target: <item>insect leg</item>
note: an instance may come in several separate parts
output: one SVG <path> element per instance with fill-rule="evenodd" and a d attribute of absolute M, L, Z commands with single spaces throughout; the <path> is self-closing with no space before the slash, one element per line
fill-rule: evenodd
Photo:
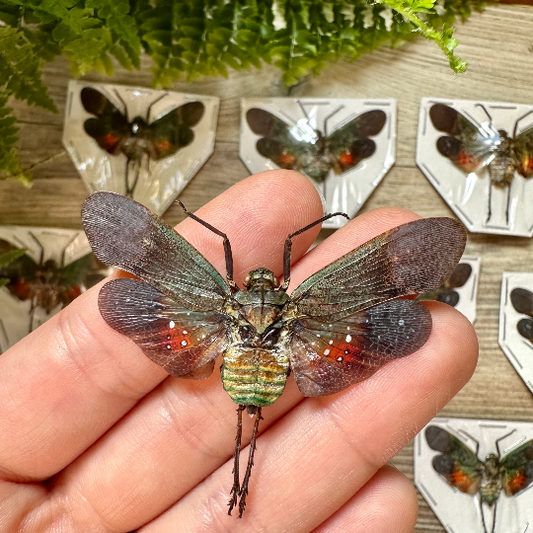
<path fill-rule="evenodd" d="M 36 298 L 34 295 L 31 300 L 31 305 L 29 315 L 29 332 L 30 334 L 33 330 L 34 315 L 36 307 Z"/>
<path fill-rule="evenodd" d="M 511 193 L 511 184 L 509 184 L 507 188 L 507 198 L 506 217 L 506 225 L 508 228 L 509 224 L 509 212 Z"/>
<path fill-rule="evenodd" d="M 480 103 L 476 104 L 476 107 L 479 107 L 484 111 L 488 118 L 491 123 L 492 123 L 492 118 L 490 114 L 484 105 Z"/>
<path fill-rule="evenodd" d="M 137 185 L 140 173 L 140 165 L 138 161 L 136 161 L 135 164 L 135 177 L 132 185 L 127 195 L 132 198 L 136 187 Z"/>
<path fill-rule="evenodd" d="M 488 215 L 485 224 L 488 224 L 491 218 L 492 214 L 491 209 L 492 193 L 492 189 L 493 185 L 492 186 L 492 182 L 489 178 L 489 186 L 488 205 Z"/>
<path fill-rule="evenodd" d="M 228 514 L 231 515 L 232 510 L 237 504 L 238 496 L 240 491 L 239 466 L 240 453 L 241 449 L 242 425 L 242 413 L 246 406 L 240 404 L 237 410 L 238 418 L 237 425 L 236 442 L 234 454 L 234 465 L 233 469 L 234 479 L 230 500 L 228 504 L 229 506 Z"/>
<path fill-rule="evenodd" d="M 285 242 L 284 251 L 283 266 L 284 280 L 279 290 L 286 291 L 289 285 L 290 279 L 291 254 L 292 244 L 292 238 L 331 218 L 337 216 L 342 216 L 349 220 L 351 219 L 346 213 L 340 212 L 336 212 L 328 214 L 308 225 L 295 232 L 289 234 Z"/>
<path fill-rule="evenodd" d="M 251 440 L 249 456 L 247 468 L 243 481 L 242 485 L 239 492 L 240 497 L 239 506 L 239 518 L 241 518 L 246 506 L 246 497 L 248 493 L 248 489 L 249 481 L 253 464 L 254 453 L 256 448 L 256 442 L 260 420 L 262 420 L 261 412 L 261 408 L 259 406 L 256 410 L 256 416 Z"/>
<path fill-rule="evenodd" d="M 515 123 L 513 135 L 513 137 L 516 137 L 517 133 L 518 123 L 528 116 L 532 113 L 533 113 L 533 110 L 530 110 L 520 117 L 519 117 Z"/>
<path fill-rule="evenodd" d="M 231 289 L 235 292 L 239 290 L 233 279 L 233 260 L 231 246 L 230 242 L 226 234 L 217 229 L 212 225 L 201 219 L 194 214 L 187 210 L 183 203 L 178 198 L 177 202 L 185 213 L 188 216 L 219 236 L 223 238 L 223 244 L 225 253 L 226 271 L 226 278 Z"/>

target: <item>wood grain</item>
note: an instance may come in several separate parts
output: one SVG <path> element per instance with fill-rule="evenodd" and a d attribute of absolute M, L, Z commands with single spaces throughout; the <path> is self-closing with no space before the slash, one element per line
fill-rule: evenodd
<path fill-rule="evenodd" d="M 483 14 L 474 14 L 468 22 L 458 28 L 457 37 L 461 43 L 456 52 L 470 64 L 465 75 L 454 75 L 449 69 L 440 51 L 434 44 L 420 40 L 396 50 L 382 49 L 352 64 L 341 63 L 327 67 L 320 76 L 295 89 L 296 96 L 397 98 L 398 102 L 398 128 L 397 163 L 364 207 L 365 211 L 376 207 L 395 205 L 413 210 L 424 216 L 451 215 L 451 211 L 415 165 L 414 159 L 419 103 L 422 96 L 503 101 L 532 104 L 533 38 L 533 6 L 489 6 Z M 64 110 L 69 72 L 65 60 L 58 60 L 45 68 L 45 80 L 60 111 L 58 115 L 12 102 L 21 123 L 20 150 L 24 166 L 33 167 L 35 182 L 32 189 L 25 189 L 13 180 L 0 182 L 0 224 L 46 225 L 81 228 L 79 211 L 87 191 L 61 144 Z M 446 416 L 533 421 L 533 397 L 500 350 L 497 341 L 499 298 L 502 271 L 532 271 L 533 243 L 531 239 L 469 235 L 467 253 L 482 257 L 476 328 L 480 341 L 480 361 L 473 379 L 441 413 Z M 239 101 L 241 97 L 286 96 L 277 70 L 265 66 L 264 70 L 232 73 L 228 80 L 208 79 L 191 84 L 176 83 L 176 90 L 221 96 L 221 104 L 215 153 L 185 190 L 180 198 L 193 211 L 248 174 L 238 157 Z M 141 72 L 117 71 L 113 82 L 149 86 L 151 79 L 149 59 L 144 59 Z M 445 531 L 421 497 L 417 531 L 421 533 Z M 395 459 L 395 464 L 412 479 L 412 445 L 408 445 Z M 183 217 L 178 207 L 172 206 L 164 217 L 175 224 Z M 88 76 L 87 80 L 98 81 L 98 76 Z"/>

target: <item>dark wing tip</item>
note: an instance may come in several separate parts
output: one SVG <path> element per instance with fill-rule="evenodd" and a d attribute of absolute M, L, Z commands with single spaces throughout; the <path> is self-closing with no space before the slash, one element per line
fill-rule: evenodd
<path fill-rule="evenodd" d="M 528 315 L 533 317 L 533 293 L 525 288 L 516 288 L 511 291 L 510 298 L 511 302 L 515 310 L 519 313 Z"/>
<path fill-rule="evenodd" d="M 448 452 L 450 448 L 451 436 L 447 431 L 440 427 L 436 426 L 428 426 L 425 431 L 426 440 L 431 449 L 442 452 Z"/>
<path fill-rule="evenodd" d="M 374 136 L 379 134 L 383 128 L 386 122 L 386 113 L 382 110 L 373 110 L 365 113 L 360 117 L 359 126 L 359 134 L 361 137 Z"/>
<path fill-rule="evenodd" d="M 268 135 L 271 131 L 274 118 L 272 114 L 262 109 L 258 108 L 252 108 L 247 111 L 246 116 L 247 121 L 249 126 L 256 135 Z"/>
<path fill-rule="evenodd" d="M 100 115 L 108 102 L 108 99 L 101 93 L 97 90 L 91 87 L 85 87 L 81 90 L 80 95 L 81 101 L 84 108 L 87 112 L 97 115 Z"/>
<path fill-rule="evenodd" d="M 463 254 L 466 243 L 467 232 L 464 226 L 457 220 L 446 217 L 438 217 L 417 220 L 400 226 L 392 231 L 396 233 L 388 251 L 390 266 L 395 285 L 404 290 L 404 294 L 410 294 L 430 291 L 438 288 L 449 278 Z"/>
<path fill-rule="evenodd" d="M 456 133 L 458 112 L 453 108 L 444 104 L 436 103 L 430 108 L 429 113 L 430 118 L 434 126 L 437 130 L 449 133 Z"/>
<path fill-rule="evenodd" d="M 203 103 L 199 101 L 195 101 L 184 104 L 181 108 L 183 120 L 187 126 L 194 126 L 202 119 L 205 109 L 205 107 Z"/>

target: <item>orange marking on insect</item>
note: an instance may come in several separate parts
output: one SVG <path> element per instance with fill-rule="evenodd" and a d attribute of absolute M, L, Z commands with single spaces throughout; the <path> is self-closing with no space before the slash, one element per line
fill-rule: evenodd
<path fill-rule="evenodd" d="M 159 151 L 164 152 L 170 151 L 172 147 L 172 143 L 169 141 L 164 139 L 158 141 L 157 144 Z"/>
<path fill-rule="evenodd" d="M 280 161 L 285 165 L 289 165 L 293 163 L 294 161 L 294 157 L 289 153 L 284 152 L 284 153 L 281 154 Z"/>
<path fill-rule="evenodd" d="M 20 300 L 25 300 L 31 297 L 32 288 L 30 283 L 24 280 L 19 280 L 16 281 L 11 292 L 15 293 Z"/>
<path fill-rule="evenodd" d="M 526 486 L 527 479 L 523 472 L 517 472 L 514 476 L 509 479 L 508 486 L 511 493 L 514 494 L 522 489 Z"/>
<path fill-rule="evenodd" d="M 161 328 L 161 344 L 168 350 L 181 350 L 192 347 L 195 343 L 191 337 L 191 332 L 190 328 L 184 327 L 182 325 L 178 324 L 171 320 L 165 327 Z"/>
<path fill-rule="evenodd" d="M 522 163 L 523 168 L 527 170 L 533 170 L 533 158 L 526 154 L 523 158 Z"/>
<path fill-rule="evenodd" d="M 472 485 L 473 481 L 463 470 L 455 469 L 451 475 L 450 481 L 452 485 L 457 486 L 460 490 L 464 492 L 468 492 L 468 491 Z"/>
<path fill-rule="evenodd" d="M 359 355 L 362 350 L 357 344 L 351 342 L 351 338 L 349 335 L 350 341 L 328 343 L 327 348 L 324 349 L 323 354 L 325 356 L 329 359 L 338 363 L 346 364 L 347 363 L 352 363 L 360 360 Z"/>
<path fill-rule="evenodd" d="M 354 159 L 352 154 L 347 151 L 343 151 L 339 156 L 339 162 L 343 165 L 350 165 L 352 164 Z"/>
<path fill-rule="evenodd" d="M 117 136 L 111 133 L 107 133 L 104 137 L 104 141 L 105 145 L 111 147 L 117 144 L 117 143 L 119 139 Z"/>

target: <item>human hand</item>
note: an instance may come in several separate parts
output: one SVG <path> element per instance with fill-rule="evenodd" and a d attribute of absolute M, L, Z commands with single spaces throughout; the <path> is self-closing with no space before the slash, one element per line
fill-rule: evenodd
<path fill-rule="evenodd" d="M 412 485 L 397 470 L 383 465 L 417 433 L 467 381 L 474 370 L 478 342 L 469 321 L 453 308 L 434 302 L 425 303 L 433 315 L 433 328 L 427 343 L 416 354 L 389 363 L 369 379 L 333 396 L 303 399 L 291 377 L 281 398 L 264 410 L 247 507 L 242 519 L 227 516 L 236 423 L 235 405 L 221 387 L 218 371 L 202 382 L 170 378 L 166 372 L 149 360 L 133 342 L 112 330 L 103 320 L 97 306 L 98 284 L 0 357 L 0 474 L 0 532 L 126 532 L 137 528 L 144 533 L 239 531 L 409 533 L 416 522 L 416 496 Z M 307 179 L 293 172 L 271 171 L 243 180 L 198 211 L 198 215 L 228 234 L 233 249 L 236 281 L 240 282 L 252 268 L 263 266 L 281 275 L 283 246 L 287 234 L 321 217 L 323 208 L 314 188 Z M 315 271 L 378 234 L 419 217 L 407 211 L 389 208 L 364 213 L 301 259 L 318 232 L 318 227 L 294 238 L 291 290 Z M 179 224 L 178 231 L 224 275 L 224 256 L 221 239 L 189 218 Z M 251 430 L 247 419 L 242 437 L 249 440 Z"/>

